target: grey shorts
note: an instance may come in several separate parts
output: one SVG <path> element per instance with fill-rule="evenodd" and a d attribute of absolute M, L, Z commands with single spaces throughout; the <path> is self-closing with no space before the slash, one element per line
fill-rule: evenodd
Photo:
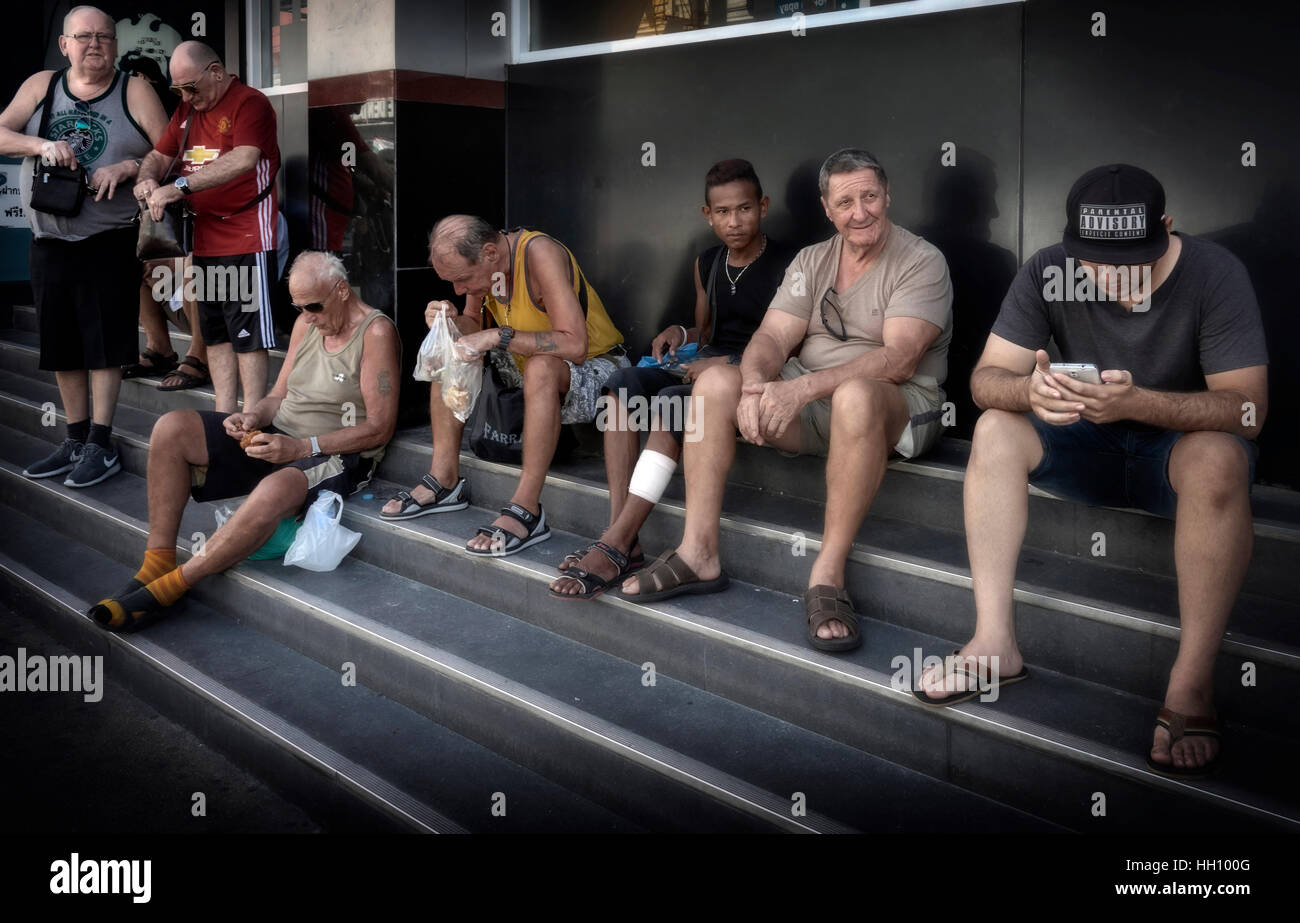
<path fill-rule="evenodd" d="M 932 448 L 942 434 L 944 427 L 942 423 L 944 392 L 932 378 L 917 376 L 897 386 L 908 404 L 910 419 L 893 450 L 905 458 L 913 458 Z M 831 429 L 831 397 L 824 397 L 808 404 L 800 411 L 801 439 L 800 454 L 827 456 L 829 450 Z M 811 372 L 797 358 L 791 357 L 779 373 L 782 380 L 791 380 Z"/>
<path fill-rule="evenodd" d="M 579 365 L 565 360 L 570 370 L 570 383 L 561 408 L 561 424 L 584 423 L 595 419 L 598 409 L 597 405 L 603 385 L 617 370 L 631 366 L 626 356 L 620 352 L 590 358 Z M 499 349 L 490 353 L 491 360 L 500 373 L 507 387 L 523 387 L 523 376 L 512 356 Z"/>

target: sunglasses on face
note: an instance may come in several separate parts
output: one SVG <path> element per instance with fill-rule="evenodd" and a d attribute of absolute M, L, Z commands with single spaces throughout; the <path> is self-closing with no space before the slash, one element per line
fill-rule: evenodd
<path fill-rule="evenodd" d="M 334 285 L 323 301 L 315 302 L 304 304 L 291 303 L 293 307 L 299 311 L 315 314 L 323 311 L 324 305 L 333 295 L 339 284 L 343 280 L 339 279 Z"/>
<path fill-rule="evenodd" d="M 823 297 L 820 307 L 820 316 L 822 324 L 832 336 L 841 341 L 846 341 L 848 338 L 841 310 L 832 296 L 837 294 L 832 287 Z M 827 310 L 828 305 L 830 307 L 834 322 L 834 326 L 828 317 Z"/>
<path fill-rule="evenodd" d="M 213 65 L 209 64 L 194 81 L 182 84 L 173 84 L 169 86 L 170 90 L 178 95 L 185 93 L 194 94 L 196 91 L 198 83 Z"/>

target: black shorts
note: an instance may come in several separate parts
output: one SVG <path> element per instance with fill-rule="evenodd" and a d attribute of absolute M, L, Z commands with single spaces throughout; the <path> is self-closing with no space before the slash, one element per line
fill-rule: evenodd
<path fill-rule="evenodd" d="M 276 279 L 277 253 L 273 251 L 227 256 L 194 256 L 192 260 L 195 291 L 201 331 L 206 345 L 230 343 L 237 354 L 275 347 L 272 290 Z"/>
<path fill-rule="evenodd" d="M 191 466 L 191 495 L 196 501 L 207 502 L 249 494 L 265 477 L 283 468 L 290 467 L 301 469 L 307 477 L 308 489 L 304 504 L 297 513 L 300 517 L 323 489 L 333 491 L 345 498 L 368 484 L 372 478 L 379 461 L 378 457 L 364 458 L 358 453 L 311 457 L 284 464 L 275 464 L 248 456 L 239 443 L 225 432 L 223 421 L 229 415 L 212 411 L 196 411 L 202 420 L 209 461 L 208 466 Z M 278 432 L 273 426 L 263 428 L 266 433 Z"/>
<path fill-rule="evenodd" d="M 136 362 L 139 354 L 138 322 L 142 268 L 134 253 L 138 232 L 134 226 L 102 232 L 75 242 L 42 237 L 33 239 L 29 254 L 30 279 L 37 311 L 40 348 L 39 368 L 48 371 L 67 371 L 118 367 Z"/>

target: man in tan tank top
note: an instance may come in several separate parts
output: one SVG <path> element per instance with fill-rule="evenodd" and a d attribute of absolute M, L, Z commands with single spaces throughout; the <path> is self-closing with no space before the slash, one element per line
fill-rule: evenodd
<path fill-rule="evenodd" d="M 395 429 L 401 351 L 396 327 L 387 316 L 364 303 L 348 282 L 341 262 L 331 254 L 306 250 L 292 264 L 288 289 L 299 314 L 283 366 L 272 391 L 254 406 L 230 415 L 210 411 L 176 410 L 160 418 L 151 435 L 147 478 L 150 526 L 143 563 L 129 585 L 89 610 L 100 626 L 113 631 L 140 627 L 176 601 L 199 580 L 235 565 L 266 543 L 286 516 L 301 515 L 323 489 L 347 496 L 368 483 Z M 188 496 L 203 502 L 249 494 L 232 517 L 207 541 L 203 552 L 176 566 L 176 539 Z"/>

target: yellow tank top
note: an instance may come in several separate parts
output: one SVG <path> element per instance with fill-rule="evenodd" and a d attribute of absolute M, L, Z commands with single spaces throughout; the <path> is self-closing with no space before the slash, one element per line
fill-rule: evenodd
<path fill-rule="evenodd" d="M 544 310 L 535 304 L 529 291 L 525 254 L 528 243 L 536 237 L 547 237 L 563 247 L 569 259 L 574 292 L 586 318 L 587 348 L 587 359 L 602 355 L 623 342 L 623 337 L 611 321 L 599 296 L 586 280 L 572 253 L 562 243 L 539 231 L 521 229 L 514 250 L 512 289 L 508 304 L 503 304 L 491 294 L 487 295 L 484 303 L 498 325 L 510 325 L 518 332 L 545 332 L 553 329 L 550 319 Z M 527 357 L 515 355 L 515 361 L 522 370 Z"/>

